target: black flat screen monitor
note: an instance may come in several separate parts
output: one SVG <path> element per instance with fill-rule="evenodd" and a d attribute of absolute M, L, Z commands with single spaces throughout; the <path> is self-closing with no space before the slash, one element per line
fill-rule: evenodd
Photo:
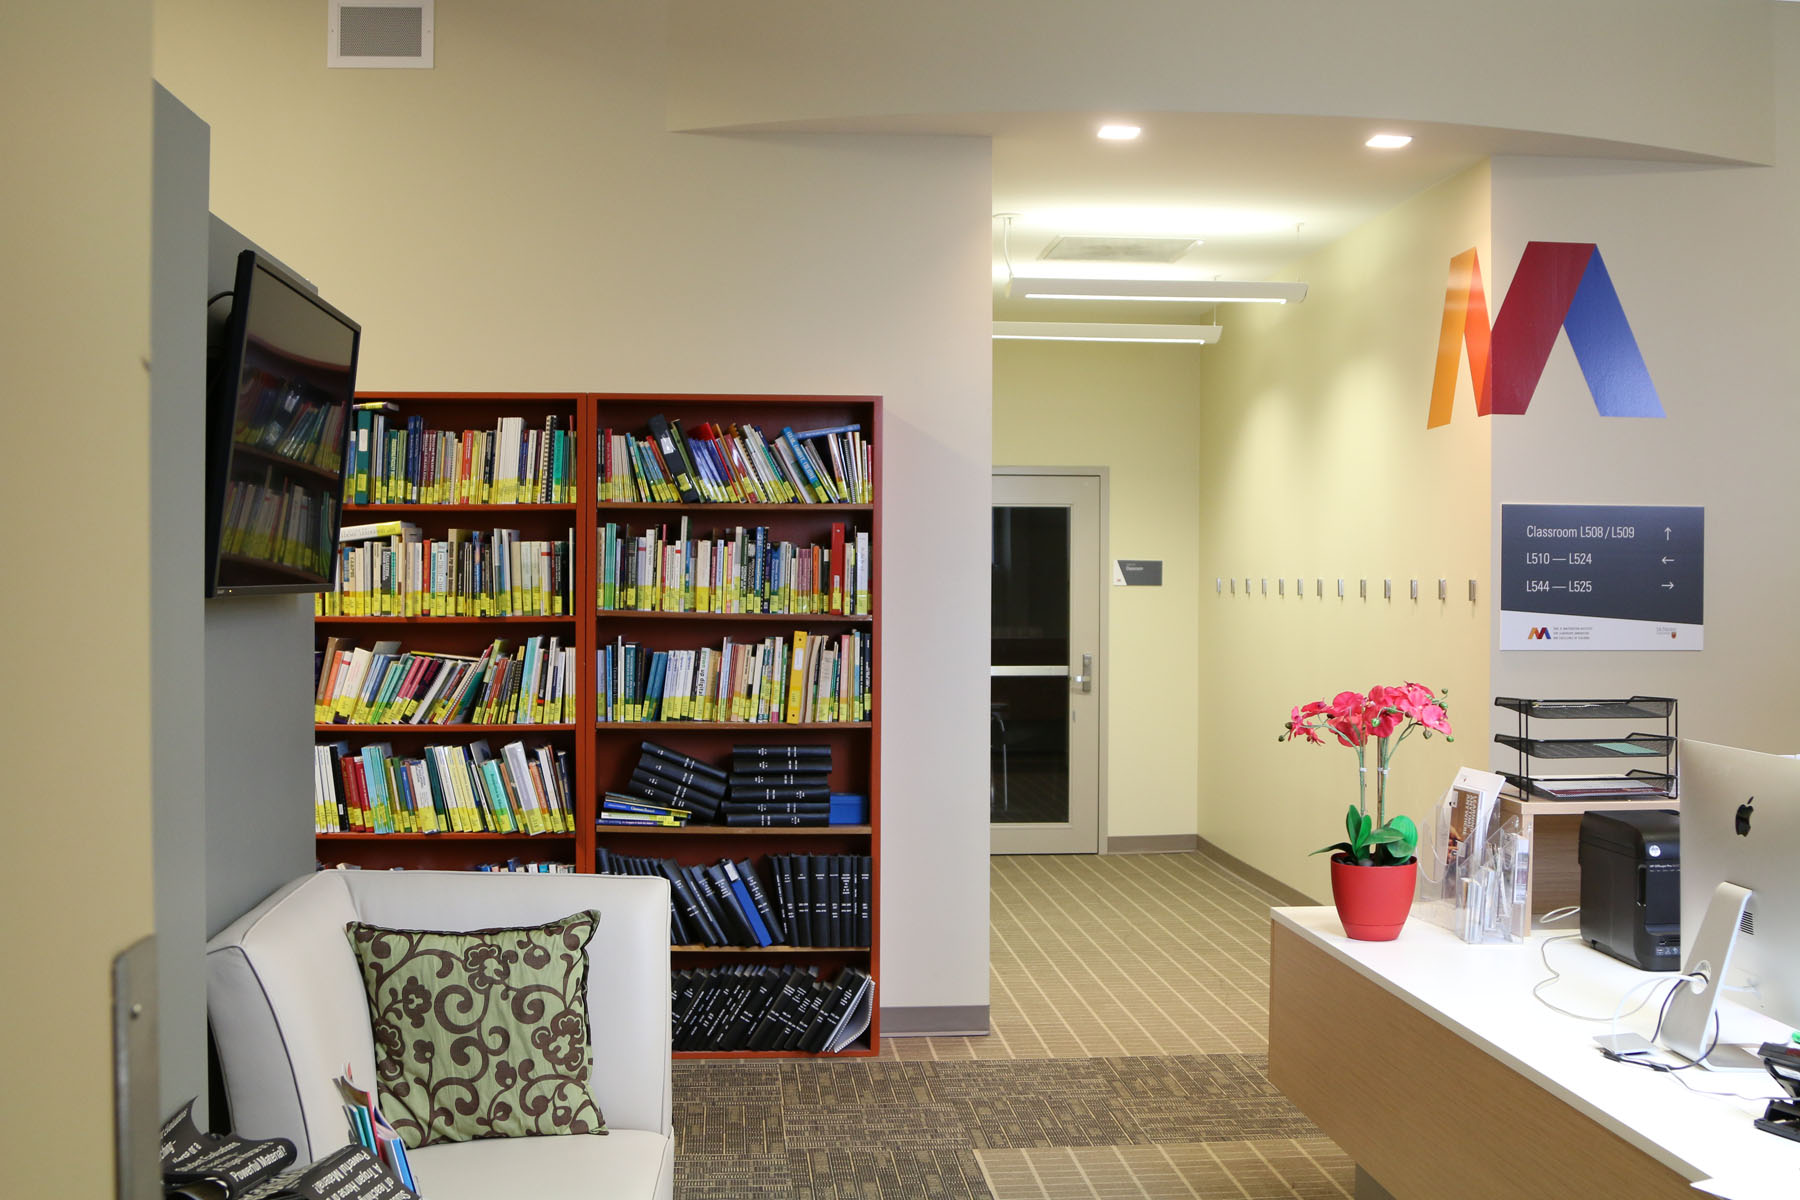
<path fill-rule="evenodd" d="M 329 590 L 339 529 L 348 420 L 354 394 L 361 328 L 295 277 L 250 249 L 239 255 L 232 304 L 208 397 L 206 595 L 212 596 Z"/>

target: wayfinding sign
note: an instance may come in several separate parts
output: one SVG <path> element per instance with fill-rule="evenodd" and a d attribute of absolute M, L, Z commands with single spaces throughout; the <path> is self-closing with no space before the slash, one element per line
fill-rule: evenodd
<path fill-rule="evenodd" d="M 1704 509 L 1700 507 L 1506 504 L 1502 506 L 1501 650 L 1703 650 L 1703 607 Z"/>

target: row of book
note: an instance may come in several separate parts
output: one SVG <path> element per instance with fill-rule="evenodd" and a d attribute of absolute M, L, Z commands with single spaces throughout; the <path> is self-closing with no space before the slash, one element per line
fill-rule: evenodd
<path fill-rule="evenodd" d="M 499 417 L 493 429 L 453 431 L 427 428 L 423 416 L 413 415 L 398 421 L 398 406 L 388 401 L 357 403 L 353 433 L 354 469 L 345 473 L 346 504 L 461 504 L 576 503 L 577 447 L 568 420 L 553 413 L 545 417 L 540 428 L 528 428 L 523 417 Z"/>
<path fill-rule="evenodd" d="M 746 826 L 783 827 L 867 823 L 866 796 L 830 792 L 831 747 L 827 745 L 739 745 L 734 748 L 729 772 L 651 741 L 645 741 L 624 793 L 607 792 L 597 818 L 600 825 L 682 826 L 691 822 Z"/>
<path fill-rule="evenodd" d="M 869 614 L 872 606 L 870 537 L 867 531 L 848 532 L 844 523 L 833 523 L 828 545 L 775 541 L 768 527 L 739 528 L 704 538 L 690 539 L 687 517 L 683 517 L 672 540 L 665 525 L 636 533 L 611 521 L 600 528 L 597 599 L 599 609 L 671 612 L 839 614 Z"/>
<path fill-rule="evenodd" d="M 854 631 L 834 635 L 796 631 L 791 643 L 777 636 L 750 643 L 725 639 L 720 649 L 656 650 L 622 637 L 596 650 L 598 711 L 603 722 L 835 723 L 868 721 L 872 712 L 872 640 L 866 632 Z"/>
<path fill-rule="evenodd" d="M 681 503 L 871 503 L 871 449 L 856 423 L 798 432 L 785 425 L 777 436 L 767 437 L 756 425 L 702 423 L 684 431 L 680 419 L 670 420 L 659 414 L 650 418 L 646 435 L 604 429 L 599 436 L 600 495 L 601 501 Z"/>
<path fill-rule="evenodd" d="M 672 859 L 625 855 L 596 847 L 596 874 L 649 876 L 667 879 L 671 887 L 670 938 L 675 945 L 762 947 L 787 944 L 785 929 L 778 924 L 773 903 L 749 860 L 721 859 L 714 865 L 683 866 Z"/>
<path fill-rule="evenodd" d="M 496 640 L 478 656 L 402 650 L 400 641 L 378 641 L 365 650 L 348 637 L 329 637 L 315 662 L 315 723 L 321 724 L 387 725 L 468 724 L 573 724 L 576 713 L 576 650 L 557 636 L 529 636 L 517 650 L 509 654 L 505 640 Z"/>
<path fill-rule="evenodd" d="M 526 539 L 515 529 L 471 530 L 452 528 L 440 537 L 427 537 L 412 523 L 393 521 L 343 527 L 330 590 L 315 597 L 315 616 L 461 617 L 556 616 L 572 613 L 573 530 L 563 541 Z"/>
<path fill-rule="evenodd" d="M 333 553 L 332 530 L 337 524 L 337 501 L 332 495 L 305 481 L 285 478 L 273 467 L 267 467 L 261 480 L 237 479 L 228 480 L 220 530 L 219 553 L 295 568 L 322 578 L 332 570 Z"/>
<path fill-rule="evenodd" d="M 574 766 L 568 751 L 544 745 L 529 747 L 521 740 L 505 744 L 497 756 L 483 739 L 464 744 L 426 746 L 418 757 L 396 757 L 388 743 L 373 743 L 354 749 L 345 741 L 315 745 L 315 832 L 398 833 L 482 832 L 508 834 L 570 833 L 574 831 Z"/>
<path fill-rule="evenodd" d="M 835 1054 L 853 1044 L 868 1029 L 873 1003 L 874 980 L 856 966 L 844 966 L 833 980 L 822 980 L 817 967 L 741 964 L 674 971 L 672 978 L 673 1049 L 693 1051 L 791 1051 Z"/>
<path fill-rule="evenodd" d="M 235 444 L 317 468 L 335 476 L 343 466 L 344 432 L 344 406 L 303 381 L 262 369 L 245 372 L 234 417 L 233 440 Z"/>

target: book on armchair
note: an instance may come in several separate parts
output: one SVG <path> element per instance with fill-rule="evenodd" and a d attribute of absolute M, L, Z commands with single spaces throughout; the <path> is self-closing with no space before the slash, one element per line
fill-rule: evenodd
<path fill-rule="evenodd" d="M 297 1154 L 294 1144 L 285 1138 L 251 1139 L 230 1135 L 215 1135 L 199 1130 L 191 1117 L 192 1099 L 163 1125 L 160 1136 L 160 1161 L 166 1200 L 420 1200 L 381 1163 L 359 1145 L 347 1145 L 303 1167 L 292 1167 Z"/>

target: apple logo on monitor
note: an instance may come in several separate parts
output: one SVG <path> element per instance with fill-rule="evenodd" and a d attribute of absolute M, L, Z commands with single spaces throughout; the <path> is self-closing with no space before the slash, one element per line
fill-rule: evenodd
<path fill-rule="evenodd" d="M 1741 837 L 1747 837 L 1750 832 L 1753 813 L 1754 795 L 1736 809 L 1735 826 L 1736 834 Z"/>

